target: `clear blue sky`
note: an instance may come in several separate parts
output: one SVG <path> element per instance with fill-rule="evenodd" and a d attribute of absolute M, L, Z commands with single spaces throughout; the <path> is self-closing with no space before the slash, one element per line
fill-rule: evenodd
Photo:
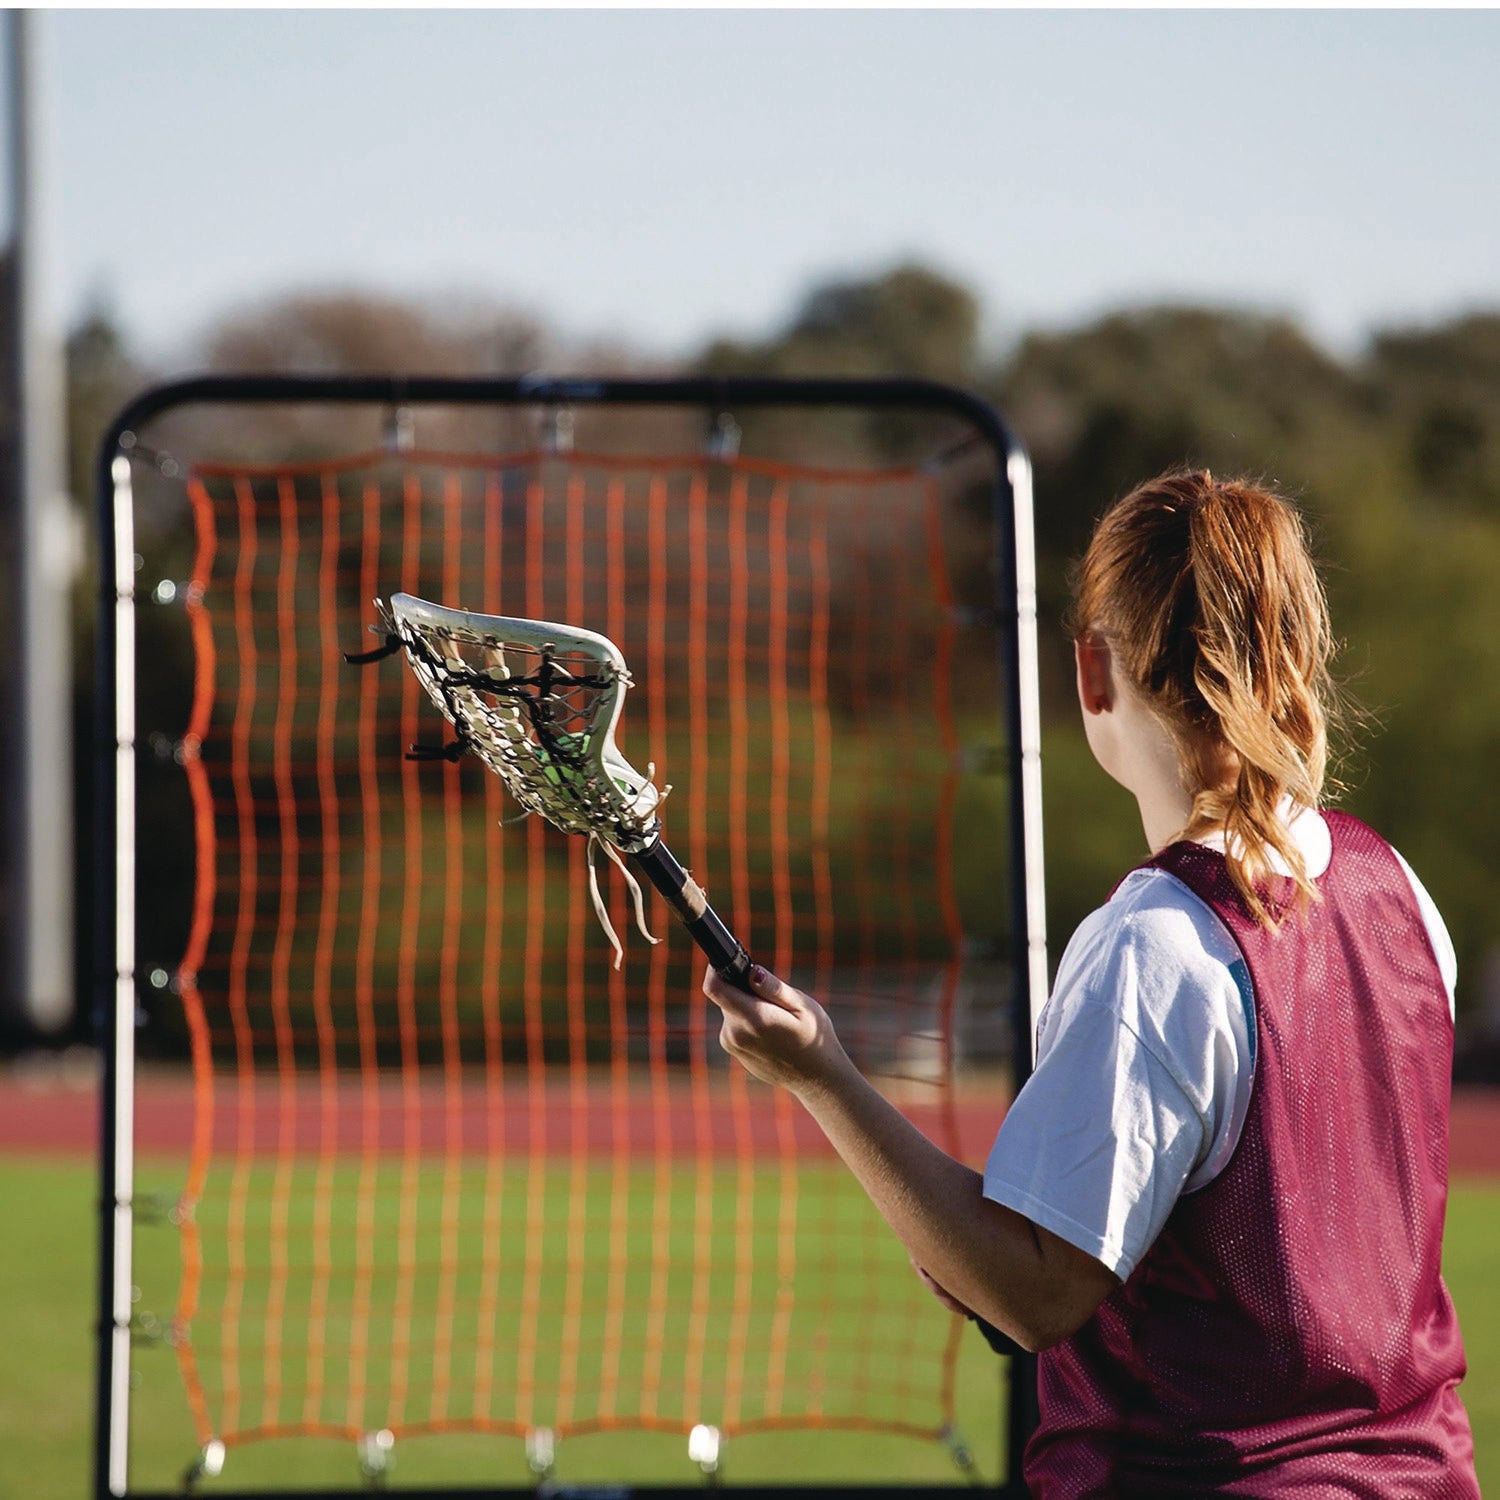
<path fill-rule="evenodd" d="M 919 256 L 961 277 L 982 294 L 994 339 L 1032 325 L 1074 322 L 1111 305 L 1144 299 L 1231 301 L 1293 312 L 1332 345 L 1354 347 L 1373 323 L 1440 318 L 1471 305 L 1500 306 L 1500 15 L 1493 12 L 99 12 L 44 14 L 59 306 L 70 320 L 99 292 L 157 357 L 190 363 L 193 338 L 216 316 L 278 289 L 355 286 L 415 293 L 477 292 L 529 309 L 570 333 L 613 335 L 670 357 L 717 331 L 760 332 L 786 313 L 812 279 Z"/>

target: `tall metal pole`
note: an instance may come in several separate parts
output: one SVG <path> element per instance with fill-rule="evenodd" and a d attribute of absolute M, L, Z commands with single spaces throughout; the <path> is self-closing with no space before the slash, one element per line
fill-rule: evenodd
<path fill-rule="evenodd" d="M 48 294 L 45 187 L 48 178 L 41 164 L 37 13 L 14 9 L 7 12 L 12 251 L 10 326 L 14 399 L 9 487 L 11 546 L 10 606 L 14 639 L 5 646 L 11 665 L 4 708 L 9 725 L 3 788 L 14 894 L 4 915 L 11 961 L 0 967 L 0 1004 L 13 1027 L 36 1033 L 56 1032 L 74 1013 L 72 920 L 73 854 L 70 708 L 72 695 L 69 595 L 76 550 L 72 511 L 63 487 L 63 383 L 61 353 Z"/>

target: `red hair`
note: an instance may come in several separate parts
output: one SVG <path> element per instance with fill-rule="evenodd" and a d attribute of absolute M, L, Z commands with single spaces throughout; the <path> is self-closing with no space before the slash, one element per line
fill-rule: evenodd
<path fill-rule="evenodd" d="M 1301 808 L 1317 808 L 1324 792 L 1330 723 L 1337 712 L 1329 666 L 1334 646 L 1325 595 L 1297 512 L 1283 496 L 1241 479 L 1221 482 L 1203 470 L 1168 473 L 1147 482 L 1114 504 L 1100 520 L 1074 579 L 1073 634 L 1099 631 L 1108 640 L 1126 678 L 1171 734 L 1178 748 L 1184 787 L 1193 797 L 1193 814 L 1181 837 L 1223 830 L 1230 876 L 1255 918 L 1270 927 L 1279 920 L 1269 900 L 1270 850 L 1277 852 L 1292 874 L 1301 908 L 1319 895 L 1277 809 L 1284 796 Z"/>

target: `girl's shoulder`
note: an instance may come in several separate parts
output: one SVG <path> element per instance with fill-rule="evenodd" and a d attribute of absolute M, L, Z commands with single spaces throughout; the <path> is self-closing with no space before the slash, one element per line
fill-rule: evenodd
<path fill-rule="evenodd" d="M 1232 936 L 1211 908 L 1175 875 L 1147 865 L 1130 871 L 1116 886 L 1105 903 L 1087 916 L 1074 933 L 1060 962 L 1059 979 L 1065 969 L 1117 967 L 1123 962 L 1147 963 L 1174 973 L 1197 971 L 1206 963 L 1223 967 L 1240 957 Z"/>
<path fill-rule="evenodd" d="M 1103 905 L 1084 919 L 1064 951 L 1039 1041 L 1085 1008 L 1106 1007 L 1172 1070 L 1183 1055 L 1200 1058 L 1213 1048 L 1208 1038 L 1228 1027 L 1244 1034 L 1243 960 L 1233 938 L 1215 913 L 1174 875 L 1144 866 L 1126 875 Z"/>

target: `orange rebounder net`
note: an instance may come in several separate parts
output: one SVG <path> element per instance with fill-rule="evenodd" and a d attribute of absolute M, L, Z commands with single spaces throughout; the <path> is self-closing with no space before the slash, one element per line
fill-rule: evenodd
<path fill-rule="evenodd" d="M 194 1070 L 190 1155 L 172 1211 L 177 1252 L 136 1255 L 143 1296 L 154 1298 L 198 1447 L 310 1435 L 356 1442 L 375 1459 L 426 1433 L 528 1437 L 538 1467 L 576 1435 L 609 1430 L 861 1429 L 935 1438 L 954 1422 L 961 1327 L 916 1282 L 899 1247 L 793 1102 L 726 1065 L 700 985 L 703 962 L 654 896 L 647 910 L 659 947 L 634 935 L 625 887 L 606 874 L 606 900 L 628 950 L 621 971 L 588 905 L 584 841 L 525 820 L 479 763 L 406 760 L 411 744 L 442 744 L 447 730 L 400 659 L 353 668 L 340 655 L 370 647 L 371 600 L 399 590 L 478 611 L 564 620 L 607 634 L 633 668 L 620 749 L 675 789 L 662 810 L 669 841 L 753 956 L 824 999 L 854 1057 L 946 1149 L 976 1159 L 999 1117 L 997 1090 L 971 1108 L 955 1086 L 955 1044 L 1006 1002 L 973 986 L 964 919 L 1001 903 L 1002 843 L 959 747 L 975 727 L 998 732 L 993 628 L 952 608 L 945 500 L 935 473 L 913 468 L 826 470 L 741 459 L 629 459 L 521 452 L 498 455 L 377 454 L 301 467 L 197 467 L 188 477 L 195 554 L 180 605 L 191 640 L 193 697 L 177 755 L 190 795 L 195 870 L 189 939 L 174 974 Z"/>

